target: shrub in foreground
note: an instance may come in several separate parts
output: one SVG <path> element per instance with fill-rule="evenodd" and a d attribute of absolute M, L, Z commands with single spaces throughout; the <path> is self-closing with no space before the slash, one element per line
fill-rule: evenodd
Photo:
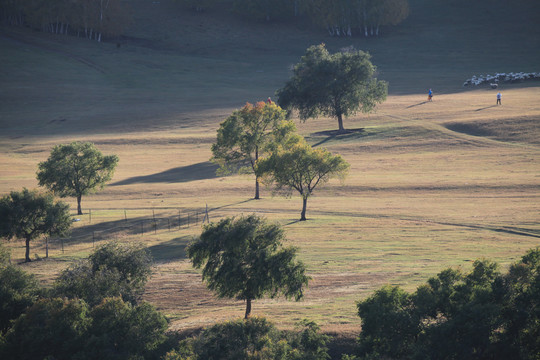
<path fill-rule="evenodd" d="M 299 331 L 287 332 L 279 331 L 274 325 L 264 318 L 253 317 L 245 320 L 231 321 L 217 324 L 205 330 L 198 336 L 182 341 L 179 348 L 168 353 L 164 359 L 169 360 L 271 360 L 325 360 L 329 358 L 326 345 L 329 339 L 327 336 L 319 333 L 319 329 L 315 323 L 305 321 L 299 324 L 301 328 Z"/>
<path fill-rule="evenodd" d="M 362 332 L 359 338 L 360 355 L 365 359 L 377 358 L 408 359 L 540 359 L 540 247 L 529 251 L 521 260 L 510 267 L 508 273 L 502 275 L 497 264 L 487 260 L 476 261 L 471 272 L 467 273 L 453 269 L 446 269 L 420 287 L 411 295 L 396 287 L 384 287 L 368 298 L 357 303 L 358 313 L 362 320 Z"/>

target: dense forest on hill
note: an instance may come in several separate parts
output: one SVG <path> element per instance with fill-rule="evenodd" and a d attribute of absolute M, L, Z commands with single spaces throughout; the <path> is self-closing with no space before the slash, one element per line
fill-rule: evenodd
<path fill-rule="evenodd" d="M 467 2 L 462 0 L 445 1 L 405 0 L 216 0 L 172 0 L 177 6 L 177 11 L 193 11 L 201 13 L 223 12 L 237 15 L 242 21 L 255 22 L 276 22 L 293 24 L 300 27 L 327 31 L 330 36 L 344 37 L 359 36 L 368 37 L 379 36 L 383 28 L 397 26 L 407 19 L 412 12 L 419 12 L 426 18 L 436 18 L 442 13 L 449 17 L 470 17 L 482 19 L 485 15 L 497 21 L 497 14 L 511 15 L 516 13 L 521 21 L 528 17 L 538 21 L 540 9 L 538 2 L 530 0 L 519 0 L 513 1 L 503 0 Z M 26 26 L 35 29 L 56 34 L 69 34 L 100 41 L 104 38 L 113 39 L 125 34 L 134 20 L 133 11 L 141 1 L 101 0 L 24 0 L 20 1 L 0 0 L 0 19 L 7 25 Z M 162 1 L 152 1 L 154 5 Z"/>

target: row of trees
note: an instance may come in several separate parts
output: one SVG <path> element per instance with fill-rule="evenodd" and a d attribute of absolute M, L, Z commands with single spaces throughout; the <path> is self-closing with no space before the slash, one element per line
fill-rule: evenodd
<path fill-rule="evenodd" d="M 325 29 L 333 36 L 352 36 L 356 34 L 366 36 L 378 36 L 380 32 L 380 26 L 397 25 L 407 18 L 409 14 L 409 7 L 408 0 L 233 0 L 229 2 L 234 11 L 248 18 L 267 21 L 286 20 L 301 17 L 307 17 L 311 23 Z M 177 1 L 198 11 L 202 11 L 223 1 L 217 0 L 177 0 Z"/>
<path fill-rule="evenodd" d="M 129 245 L 112 242 L 99 248 L 86 259 L 80 260 L 64 270 L 49 289 L 41 288 L 35 278 L 9 263 L 9 253 L 0 245 L 0 358 L 19 359 L 164 359 L 168 360 L 221 359 L 312 359 L 319 360 L 328 359 L 326 343 L 329 337 L 320 334 L 315 322 L 303 321 L 298 332 L 282 332 L 264 318 L 249 318 L 250 301 L 266 295 L 273 297 L 279 294 L 300 299 L 308 280 L 302 263 L 295 260 L 296 248 L 282 248 L 283 230 L 277 225 L 255 216 L 236 219 L 226 219 L 217 224 L 208 225 L 199 238 L 190 245 L 188 252 L 194 266 L 199 267 L 204 264 L 203 276 L 209 287 L 222 297 L 245 299 L 247 304 L 245 321 L 234 321 L 215 325 L 205 330 L 199 335 L 179 341 L 177 333 L 167 333 L 167 319 L 151 305 L 141 301 L 142 292 L 151 272 L 152 261 L 148 250 L 141 245 Z"/>
<path fill-rule="evenodd" d="M 26 25 L 47 32 L 58 34 L 71 34 L 101 41 L 103 37 L 115 37 L 121 34 L 125 27 L 129 24 L 131 17 L 126 1 L 116 0 L 0 0 L 1 17 L 3 21 L 11 25 Z"/>
<path fill-rule="evenodd" d="M 78 215 L 82 215 L 81 200 L 83 195 L 87 195 L 100 189 L 111 179 L 119 159 L 116 155 L 105 156 L 91 143 L 74 142 L 66 145 L 58 145 L 53 148 L 49 157 L 46 161 L 39 163 L 37 175 L 39 185 L 47 188 L 50 192 L 44 193 L 34 190 L 24 189 L 20 192 L 14 191 L 0 199 L 0 237 L 8 239 L 17 238 L 23 238 L 26 244 L 25 261 L 30 262 L 30 242 L 43 236 L 64 236 L 72 225 L 68 204 L 55 200 L 54 195 L 62 197 L 76 197 Z"/>
<path fill-rule="evenodd" d="M 265 319 L 250 318 L 247 309 L 245 319 L 215 325 L 192 337 L 179 341 L 175 333 L 166 333 L 167 319 L 149 304 L 140 301 L 140 295 L 151 271 L 151 259 L 147 249 L 136 245 L 122 245 L 112 242 L 99 248 L 87 259 L 72 265 L 63 271 L 50 289 L 41 288 L 34 277 L 9 264 L 9 256 L 0 245 L 0 357 L 14 359 L 149 359 L 182 360 L 207 359 L 328 359 L 328 337 L 320 334 L 315 323 L 304 321 L 298 332 L 281 332 Z M 529 251 L 504 274 L 500 272 L 497 264 L 487 260 L 477 260 L 468 274 L 456 269 L 446 269 L 410 294 L 395 286 L 386 286 L 356 304 L 363 323 L 356 355 L 343 355 L 343 360 L 366 359 L 536 359 L 540 353 L 540 247 Z M 302 263 L 295 260 L 294 249 L 281 247 L 282 229 L 254 215 L 237 219 L 229 219 L 207 226 L 199 238 L 190 244 L 188 253 L 195 267 L 203 266 L 203 280 L 220 296 L 247 300 L 279 294 L 299 298 L 308 281 Z"/>
<path fill-rule="evenodd" d="M 538 359 L 540 355 L 540 247 L 529 251 L 505 273 L 501 273 L 497 264 L 488 260 L 479 260 L 474 263 L 472 271 L 465 273 L 457 269 L 446 269 L 410 294 L 397 287 L 383 287 L 368 298 L 358 302 L 358 313 L 362 320 L 362 331 L 359 338 L 360 359 L 495 359 L 519 359 L 527 360 Z"/>
<path fill-rule="evenodd" d="M 167 319 L 151 305 L 140 301 L 140 296 L 151 270 L 151 260 L 148 250 L 138 245 L 131 246 L 110 243 L 98 249 L 88 258 L 72 265 L 62 272 L 50 289 L 41 288 L 35 278 L 7 262 L 8 256 L 4 256 L 0 268 L 0 347 L 0 358 L 7 359 L 119 359 L 158 359 L 165 351 L 161 348 L 168 339 L 166 333 L 168 325 Z M 0 246 L 0 253 L 6 254 L 5 249 Z"/>
<path fill-rule="evenodd" d="M 259 184 L 264 183 L 273 187 L 275 191 L 289 195 L 296 190 L 302 198 L 303 202 L 300 220 L 306 220 L 307 201 L 318 186 L 333 178 L 344 179 L 350 166 L 340 155 L 333 155 L 324 148 L 313 148 L 297 133 L 294 123 L 285 118 L 294 110 L 298 110 L 302 121 L 324 115 L 336 118 L 338 122 L 338 134 L 346 132 L 342 119 L 358 112 L 371 112 L 377 104 L 385 100 L 387 93 L 387 84 L 374 78 L 376 69 L 371 62 L 369 54 L 350 48 L 331 55 L 323 44 L 306 49 L 306 53 L 294 67 L 292 76 L 281 90 L 277 91 L 279 106 L 270 100 L 266 103 L 260 102 L 254 105 L 248 103 L 241 109 L 233 112 L 220 126 L 217 132 L 217 140 L 212 146 L 213 161 L 220 165 L 219 173 L 223 174 L 244 172 L 255 174 L 255 199 L 260 199 Z"/>

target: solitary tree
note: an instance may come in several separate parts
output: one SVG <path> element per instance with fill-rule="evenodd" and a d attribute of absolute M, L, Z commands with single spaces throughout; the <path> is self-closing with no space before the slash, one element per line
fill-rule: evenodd
<path fill-rule="evenodd" d="M 282 147 L 273 153 L 268 157 L 260 160 L 257 167 L 256 172 L 261 179 L 268 184 L 273 185 L 277 191 L 284 191 L 288 193 L 295 189 L 302 196 L 303 203 L 300 221 L 306 220 L 306 215 L 307 201 L 314 191 L 316 187 L 332 178 L 339 178 L 343 179 L 346 175 L 350 165 L 339 155 L 333 155 L 324 148 L 318 149 L 314 149 L 303 140 L 289 147 Z"/>
<path fill-rule="evenodd" d="M 40 186 L 45 186 L 61 197 L 77 197 L 77 213 L 82 216 L 81 203 L 81 199 L 83 195 L 89 194 L 103 188 L 106 182 L 111 179 L 115 168 L 119 160 L 116 155 L 103 156 L 101 152 L 91 143 L 73 142 L 71 144 L 65 145 L 58 145 L 54 147 L 47 161 L 39 163 L 39 168 L 37 175 Z"/>
<path fill-rule="evenodd" d="M 369 54 L 362 51 L 349 51 L 330 54 L 323 44 L 316 46 L 311 46 L 293 70 L 293 75 L 288 81 L 283 88 L 277 91 L 279 105 L 285 109 L 299 109 L 300 119 L 317 118 L 320 114 L 337 118 L 339 131 L 344 133 L 343 118 L 352 115 L 360 111 L 367 113 L 373 111 L 376 105 L 384 101 L 387 95 L 387 82 L 379 81 L 373 77 L 376 70 L 375 66 L 371 63 Z"/>
<path fill-rule="evenodd" d="M 206 225 L 200 237 L 189 246 L 187 252 L 195 268 L 203 268 L 202 276 L 209 289 L 215 291 L 219 297 L 236 298 L 246 301 L 245 319 L 250 316 L 252 300 L 259 299 L 266 295 L 273 297 L 282 294 L 287 298 L 295 298 L 298 302 L 303 296 L 303 289 L 308 283 L 309 278 L 305 273 L 305 265 L 300 261 L 296 260 L 296 247 L 283 247 L 282 242 L 285 238 L 282 228 L 277 224 L 273 224 L 255 215 L 244 217 L 223 219 L 219 222 Z"/>
<path fill-rule="evenodd" d="M 220 165 L 220 174 L 253 172 L 260 155 L 279 133 L 296 130 L 293 123 L 285 121 L 285 111 L 274 103 L 268 104 L 259 102 L 254 105 L 247 103 L 242 109 L 234 111 L 220 126 L 217 132 L 217 141 L 212 145 L 213 161 Z M 256 176 L 255 187 L 255 199 L 259 199 L 259 180 Z"/>
<path fill-rule="evenodd" d="M 24 188 L 22 192 L 12 192 L 8 195 L 4 196 L 0 201 L 0 236 L 8 239 L 15 238 L 21 238 L 25 239 L 26 245 L 25 262 L 30 262 L 30 242 L 35 239 L 45 235 L 51 236 L 62 235 L 67 232 L 71 225 L 71 221 L 69 213 L 69 206 L 61 201 L 55 202 L 52 194 L 43 194 L 36 191 L 30 191 Z"/>

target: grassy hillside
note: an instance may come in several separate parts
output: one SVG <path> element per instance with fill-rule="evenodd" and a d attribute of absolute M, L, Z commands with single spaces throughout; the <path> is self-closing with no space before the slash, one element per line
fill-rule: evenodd
<path fill-rule="evenodd" d="M 185 245 L 200 232 L 200 225 L 152 231 L 148 222 L 144 235 L 138 230 L 142 219 L 193 214 L 208 205 L 211 219 L 255 212 L 284 224 L 290 242 L 298 247 L 313 279 L 304 301 L 298 303 L 275 300 L 255 301 L 253 314 L 269 317 L 284 328 L 305 317 L 318 321 L 327 331 L 359 331 L 354 302 L 387 282 L 411 289 L 448 266 L 469 266 L 476 258 L 487 257 L 506 265 L 520 257 L 527 249 L 540 245 L 539 192 L 540 87 L 536 84 L 502 84 L 503 106 L 495 106 L 495 91 L 486 88 L 464 89 L 460 84 L 474 74 L 516 71 L 539 71 L 540 37 L 533 15 L 517 22 L 507 10 L 463 14 L 463 8 L 424 1 L 411 1 L 412 15 L 402 26 L 387 31 L 378 39 L 334 39 L 321 32 L 304 30 L 284 24 L 260 24 L 240 22 L 236 16 L 217 11 L 201 14 L 180 11 L 171 1 L 133 1 L 135 21 L 121 45 L 48 35 L 15 28 L 0 29 L 0 194 L 37 186 L 35 175 L 37 163 L 46 159 L 53 145 L 78 140 L 93 141 L 105 154 L 116 153 L 121 159 L 112 183 L 101 193 L 83 198 L 83 215 L 62 250 L 60 241 L 52 240 L 49 260 L 22 265 L 48 283 L 72 260 L 88 255 L 94 245 L 112 239 L 146 242 L 158 263 L 145 297 L 173 319 L 172 328 L 195 327 L 243 315 L 243 303 L 215 299 L 185 257 Z M 264 189 L 261 201 L 253 201 L 253 178 L 247 176 L 217 177 L 208 159 L 219 123 L 237 107 L 271 96 L 287 80 L 289 70 L 309 45 L 323 42 L 332 50 L 351 45 L 371 52 L 381 78 L 390 82 L 390 97 L 374 114 L 356 116 L 345 120 L 345 127 L 356 131 L 336 137 L 330 130 L 338 128 L 334 119 L 319 119 L 297 124 L 300 132 L 313 144 L 341 154 L 352 166 L 346 183 L 332 182 L 308 201 L 308 222 L 298 222 L 301 199 L 273 197 Z M 23 242 L 12 242 L 15 259 L 23 258 Z M 44 257 L 44 242 L 32 244 L 32 253 Z M 433 103 L 426 103 L 425 96 L 430 86 L 436 94 Z M 66 199 L 74 208 L 75 200 Z"/>

